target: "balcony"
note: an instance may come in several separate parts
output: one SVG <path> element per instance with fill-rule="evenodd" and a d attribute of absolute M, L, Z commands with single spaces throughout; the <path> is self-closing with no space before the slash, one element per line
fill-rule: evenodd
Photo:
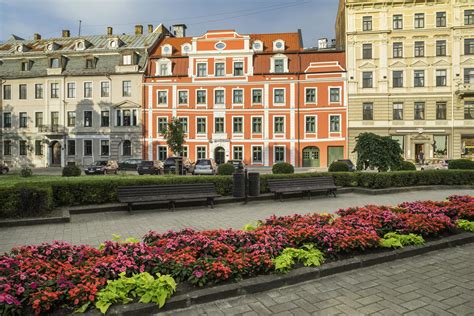
<path fill-rule="evenodd" d="M 459 83 L 456 93 L 457 96 L 462 99 L 462 98 L 474 96 L 474 83 L 461 83 L 460 85 Z"/>
<path fill-rule="evenodd" d="M 42 134 L 49 135 L 63 135 L 66 133 L 67 129 L 63 126 L 55 124 L 51 125 L 42 125 L 38 127 L 38 132 Z"/>

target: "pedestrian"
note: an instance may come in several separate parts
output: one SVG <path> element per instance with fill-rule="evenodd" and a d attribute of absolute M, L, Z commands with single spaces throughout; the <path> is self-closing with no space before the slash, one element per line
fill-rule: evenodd
<path fill-rule="evenodd" d="M 424 152 L 422 151 L 421 150 L 418 156 L 418 159 L 421 165 L 424 165 Z"/>

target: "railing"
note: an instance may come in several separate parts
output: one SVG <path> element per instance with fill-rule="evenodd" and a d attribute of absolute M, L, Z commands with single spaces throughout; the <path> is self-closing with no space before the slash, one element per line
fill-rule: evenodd
<path fill-rule="evenodd" d="M 457 88 L 456 94 L 462 97 L 462 96 L 469 95 L 474 95 L 474 83 L 462 83 L 458 85 L 458 90 Z"/>
<path fill-rule="evenodd" d="M 66 128 L 63 126 L 55 124 L 51 125 L 42 125 L 38 127 L 38 131 L 41 133 L 58 133 L 58 134 L 67 132 L 66 131 Z"/>

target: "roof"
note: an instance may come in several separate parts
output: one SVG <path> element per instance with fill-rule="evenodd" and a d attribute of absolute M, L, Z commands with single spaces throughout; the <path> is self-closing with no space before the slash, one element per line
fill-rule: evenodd
<path fill-rule="evenodd" d="M 258 40 L 263 41 L 263 52 L 273 52 L 273 42 L 277 40 L 283 40 L 285 43 L 285 52 L 292 51 L 299 51 L 303 49 L 302 44 L 301 36 L 299 32 L 293 32 L 291 33 L 281 33 L 259 34 L 250 34 L 250 36 L 252 43 Z"/>
<path fill-rule="evenodd" d="M 192 44 L 192 37 L 164 37 L 160 44 L 155 50 L 150 53 L 150 55 L 161 55 L 161 51 L 160 47 L 164 46 L 165 45 L 171 45 L 172 47 L 172 55 L 170 56 L 181 56 L 181 46 L 186 43 Z"/>

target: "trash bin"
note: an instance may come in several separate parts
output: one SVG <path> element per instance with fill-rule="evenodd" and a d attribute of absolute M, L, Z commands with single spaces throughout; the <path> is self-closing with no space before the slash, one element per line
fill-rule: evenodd
<path fill-rule="evenodd" d="M 249 186 L 249 196 L 259 196 L 260 194 L 260 174 L 257 172 L 250 172 L 249 174 L 248 172 Z"/>
<path fill-rule="evenodd" d="M 237 170 L 233 175 L 233 197 L 245 197 L 245 173 L 241 170 Z"/>

